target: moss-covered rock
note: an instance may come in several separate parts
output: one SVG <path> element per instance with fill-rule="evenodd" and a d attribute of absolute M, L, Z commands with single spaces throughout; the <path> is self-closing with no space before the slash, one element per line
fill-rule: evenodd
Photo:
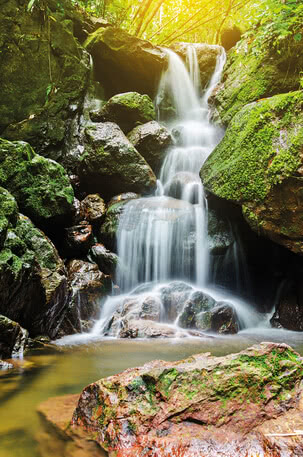
<path fill-rule="evenodd" d="M 0 254 L 0 312 L 6 316 L 18 322 L 24 327 L 30 331 L 31 336 L 43 334 L 53 337 L 56 333 L 63 316 L 69 293 L 64 265 L 51 241 L 24 216 L 20 215 L 17 222 L 16 226 L 9 229 L 3 248 Z"/>
<path fill-rule="evenodd" d="M 248 103 L 267 97 L 300 89 L 300 76 L 303 70 L 303 40 L 296 41 L 291 31 L 286 39 L 279 41 L 280 48 L 274 43 L 275 37 L 271 35 L 266 36 L 263 27 L 259 27 L 255 32 L 253 37 L 249 37 L 240 41 L 235 48 L 230 51 L 222 78 L 222 82 L 218 87 L 215 94 L 214 101 L 222 122 L 226 125 L 230 122 L 234 115 L 244 107 Z"/>
<path fill-rule="evenodd" d="M 242 457 L 255 454 L 255 450 L 261 455 L 267 455 L 268 441 L 266 434 L 293 430 L 291 424 L 302 424 L 302 391 L 301 382 L 303 374 L 302 360 L 298 354 L 285 344 L 261 343 L 237 354 L 232 354 L 225 357 L 213 357 L 208 354 L 198 354 L 177 362 L 154 361 L 138 368 L 131 368 L 117 375 L 92 383 L 83 390 L 73 416 L 72 427 L 67 430 L 67 434 L 85 430 L 93 440 L 98 442 L 113 457 L 118 454 L 122 457 L 146 455 L 150 457 L 156 453 L 159 457 L 196 456 L 211 457 L 215 455 L 237 456 Z M 275 446 L 275 455 L 281 457 L 293 449 L 299 450 L 298 456 L 303 449 L 296 439 L 285 441 L 274 437 L 270 444 Z"/>
<path fill-rule="evenodd" d="M 35 2 L 35 7 L 31 13 L 26 11 L 28 0 L 9 0 L 1 5 L 0 20 L 0 62 L 1 70 L 0 81 L 1 91 L 0 114 L 0 131 L 3 137 L 12 140 L 22 140 L 27 141 L 33 146 L 38 147 L 40 152 L 54 158 L 54 150 L 59 151 L 62 147 L 69 128 L 68 120 L 74 117 L 81 109 L 89 76 L 89 57 L 87 53 L 80 45 L 74 34 L 75 23 L 79 31 L 80 15 L 72 11 L 72 6 L 70 0 L 64 0 L 59 3 L 52 0 L 47 2 L 47 11 L 43 2 Z"/>
<path fill-rule="evenodd" d="M 105 87 L 109 97 L 119 92 L 136 91 L 153 97 L 157 89 L 157 84 L 160 78 L 162 71 L 166 64 L 167 59 L 166 55 L 161 48 L 154 46 L 147 41 L 139 39 L 116 27 L 100 27 L 97 31 L 90 35 L 84 44 L 86 48 L 93 56 L 96 76 Z"/>
<path fill-rule="evenodd" d="M 303 171 L 302 155 L 303 139 L 303 91 L 298 91 L 290 93 L 279 95 L 247 105 L 235 116 L 227 130 L 224 138 L 207 160 L 201 170 L 201 176 L 206 189 L 218 196 L 242 205 L 242 209 L 244 216 L 252 228 L 295 252 L 303 253 L 303 214 L 302 209 L 303 181 L 302 177 Z"/>
<path fill-rule="evenodd" d="M 65 222 L 74 211 L 73 206 L 74 193 L 67 175 L 62 166 L 51 160 L 43 157 L 35 153 L 29 144 L 22 142 L 11 142 L 6 140 L 0 139 L 0 185 L 8 189 L 16 199 L 20 207 L 21 211 L 38 223 L 45 225 L 50 223 Z"/>
<path fill-rule="evenodd" d="M 116 124 L 109 122 L 97 123 L 85 129 L 86 137 L 85 149 L 80 162 L 79 173 L 82 189 L 87 193 L 100 193 L 105 199 L 109 200 L 112 196 L 122 192 L 140 192 L 147 193 L 153 190 L 156 185 L 156 178 L 152 170 L 142 156 L 141 156 Z"/>
<path fill-rule="evenodd" d="M 113 96 L 102 108 L 100 112 L 94 113 L 91 115 L 94 121 L 99 121 L 104 122 L 108 121 L 116 123 L 126 133 L 133 129 L 136 125 L 145 123 L 154 120 L 156 117 L 155 109 L 152 101 L 148 95 L 142 95 L 137 92 L 127 92 Z"/>
<path fill-rule="evenodd" d="M 1 234 L 0 257 L 0 313 L 19 323 L 30 332 L 32 336 L 43 334 L 53 337 L 56 333 L 58 326 L 63 318 L 69 292 L 63 261 L 60 258 L 55 247 L 47 237 L 38 229 L 32 223 L 27 217 L 18 214 L 17 202 L 9 192 L 0 187 L 0 220 L 2 229 Z"/>

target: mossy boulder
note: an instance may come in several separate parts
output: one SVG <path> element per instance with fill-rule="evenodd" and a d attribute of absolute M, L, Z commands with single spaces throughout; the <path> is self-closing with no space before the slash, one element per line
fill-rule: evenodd
<path fill-rule="evenodd" d="M 232 201 L 241 205 L 243 214 L 250 226 L 257 232 L 267 236 L 278 243 L 297 253 L 303 253 L 303 214 L 302 209 L 303 181 L 302 177 L 303 173 L 302 153 L 303 141 L 303 91 L 296 91 L 291 93 L 279 95 L 247 105 L 234 117 L 227 130 L 225 137 L 209 157 L 203 166 L 201 172 L 201 178 L 207 190 L 222 198 Z"/>
<path fill-rule="evenodd" d="M 9 229 L 3 248 L 0 254 L 0 313 L 18 322 L 30 332 L 31 336 L 43 334 L 53 337 L 56 333 L 63 316 L 68 297 L 69 291 L 63 262 L 60 258 L 55 247 L 42 231 L 36 228 L 27 217 L 20 215 L 15 226 Z"/>
<path fill-rule="evenodd" d="M 56 334 L 58 326 L 63 318 L 68 297 L 69 291 L 63 262 L 60 258 L 55 247 L 42 231 L 36 228 L 28 218 L 19 214 L 17 202 L 10 193 L 0 187 L 0 220 L 2 229 L 1 234 L 0 257 L 0 313 L 12 320 L 17 322 L 29 331 L 32 336 L 44 334 L 52 337 Z"/>
<path fill-rule="evenodd" d="M 125 136 L 121 130 L 116 124 L 109 122 L 97 123 L 85 129 L 85 147 L 79 168 L 79 175 L 82 189 L 87 193 L 98 193 L 108 200 L 114 195 L 123 192 L 138 192 L 147 193 L 152 191 L 156 185 L 156 178 L 152 170 L 147 163 Z"/>
<path fill-rule="evenodd" d="M 262 26 L 254 31 L 254 35 L 241 40 L 229 53 L 227 61 L 222 78 L 222 82 L 216 90 L 214 101 L 220 117 L 223 124 L 228 125 L 234 115 L 242 109 L 247 104 L 267 97 L 300 89 L 300 80 L 303 69 L 303 40 L 296 41 L 292 32 L 283 40 L 279 41 L 279 48 L 273 36 L 269 34 L 265 37 L 265 33 Z"/>
<path fill-rule="evenodd" d="M 302 424 L 302 389 L 301 382 L 303 374 L 302 358 L 286 344 L 261 343 L 239 353 L 221 357 L 212 357 L 209 353 L 193 355 L 187 359 L 175 362 L 156 361 L 150 362 L 141 367 L 131 368 L 117 375 L 94 382 L 85 388 L 81 395 L 70 426 L 65 428 L 67 437 L 82 432 L 101 445 L 112 456 L 130 457 L 146 455 L 150 457 L 155 454 L 160 457 L 195 456 L 211 457 L 218 455 L 245 457 L 252 455 L 269 455 L 266 449 L 275 449 L 275 456 L 282 457 L 289 454 L 300 455 L 303 446 L 296 436 L 285 440 L 280 434 L 293 431 L 293 424 Z"/>
<path fill-rule="evenodd" d="M 73 213 L 74 209 L 73 206 L 74 194 L 69 179 L 62 166 L 51 160 L 43 157 L 35 153 L 29 144 L 20 141 L 16 142 L 11 142 L 6 140 L 0 139 L 0 185 L 8 189 L 16 199 L 22 212 L 23 212 L 37 223 L 45 226 L 50 223 L 66 222 Z"/>
<path fill-rule="evenodd" d="M 74 34 L 74 29 L 80 30 L 80 16 L 76 13 L 69 0 L 63 0 L 59 3 L 52 0 L 47 2 L 47 11 L 43 2 L 36 2 L 32 12 L 26 12 L 28 0 L 10 0 L 1 4 L 0 21 L 0 62 L 1 70 L 0 81 L 1 91 L 0 114 L 0 132 L 6 139 L 27 141 L 33 146 L 39 148 L 39 152 L 54 158 L 63 147 L 70 127 L 69 120 L 73 118 L 81 111 L 87 85 L 90 68 L 88 54 L 79 43 Z"/>
<path fill-rule="evenodd" d="M 153 98 L 157 89 L 157 84 L 167 61 L 167 57 L 164 51 L 160 47 L 154 46 L 149 42 L 144 40 L 139 39 L 118 28 L 117 27 L 101 27 L 88 37 L 84 45 L 93 57 L 96 77 L 106 89 L 108 97 L 121 92 L 136 91 L 142 94 L 147 94 Z"/>
<path fill-rule="evenodd" d="M 152 101 L 148 95 L 142 95 L 137 92 L 129 92 L 118 94 L 109 99 L 107 103 L 102 107 L 101 111 L 91 114 L 92 120 L 105 122 L 108 121 L 118 124 L 125 134 L 127 133 L 137 125 L 146 123 L 155 119 L 156 115 L 155 109 Z"/>

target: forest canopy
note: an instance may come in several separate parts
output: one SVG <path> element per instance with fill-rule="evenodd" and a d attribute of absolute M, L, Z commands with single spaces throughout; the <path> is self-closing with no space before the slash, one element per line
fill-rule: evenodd
<path fill-rule="evenodd" d="M 298 42 L 302 39 L 302 27 L 303 5 L 301 0 L 203 0 L 197 1 L 189 0 L 72 0 L 75 7 L 83 8 L 90 14 L 100 17 L 138 37 L 149 40 L 158 45 L 168 46 L 175 41 L 202 42 L 218 45 L 221 41 L 222 30 L 234 31 L 237 35 L 260 25 L 264 27 L 265 34 L 276 36 L 277 43 L 285 38 L 291 33 Z M 31 7 L 42 0 L 30 0 Z"/>

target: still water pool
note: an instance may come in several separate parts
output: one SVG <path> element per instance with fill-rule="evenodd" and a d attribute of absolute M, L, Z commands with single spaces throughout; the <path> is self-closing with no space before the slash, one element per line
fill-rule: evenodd
<path fill-rule="evenodd" d="M 0 371 L 0 457 L 41 457 L 36 439 L 41 427 L 40 420 L 36 412 L 38 404 L 50 397 L 80 392 L 86 385 L 100 378 L 115 374 L 129 367 L 134 367 L 155 359 L 174 360 L 182 359 L 195 353 L 206 352 L 219 356 L 239 351 L 257 342 L 266 341 L 284 342 L 290 345 L 303 355 L 303 333 L 299 333 L 276 330 L 253 329 L 232 337 L 196 338 L 173 340 L 114 340 L 106 339 L 86 345 L 69 347 L 61 347 L 56 350 L 43 349 L 34 351 L 26 356 L 13 371 Z M 58 455 L 54 457 L 65 457 Z"/>

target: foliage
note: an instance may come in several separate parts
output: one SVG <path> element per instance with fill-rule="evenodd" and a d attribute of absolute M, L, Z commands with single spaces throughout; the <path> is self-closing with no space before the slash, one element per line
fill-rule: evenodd
<path fill-rule="evenodd" d="M 301 41 L 303 35 L 302 28 L 303 5 L 301 0 L 201 0 L 197 2 L 191 0 L 71 0 L 74 6 L 85 10 L 88 14 L 103 18 L 114 25 L 120 27 L 137 36 L 151 41 L 156 44 L 165 46 L 177 41 L 220 43 L 220 37 L 222 29 L 238 27 L 242 32 L 249 31 L 250 36 L 254 36 L 256 29 L 262 28 L 263 34 L 258 33 L 259 38 L 256 44 L 256 51 L 262 44 L 262 39 L 266 42 L 273 40 L 277 49 L 284 39 L 291 35 L 295 41 Z M 47 0 L 29 0 L 27 9 L 31 12 L 36 5 L 47 10 Z M 58 1 L 57 8 L 62 9 L 62 2 Z"/>

